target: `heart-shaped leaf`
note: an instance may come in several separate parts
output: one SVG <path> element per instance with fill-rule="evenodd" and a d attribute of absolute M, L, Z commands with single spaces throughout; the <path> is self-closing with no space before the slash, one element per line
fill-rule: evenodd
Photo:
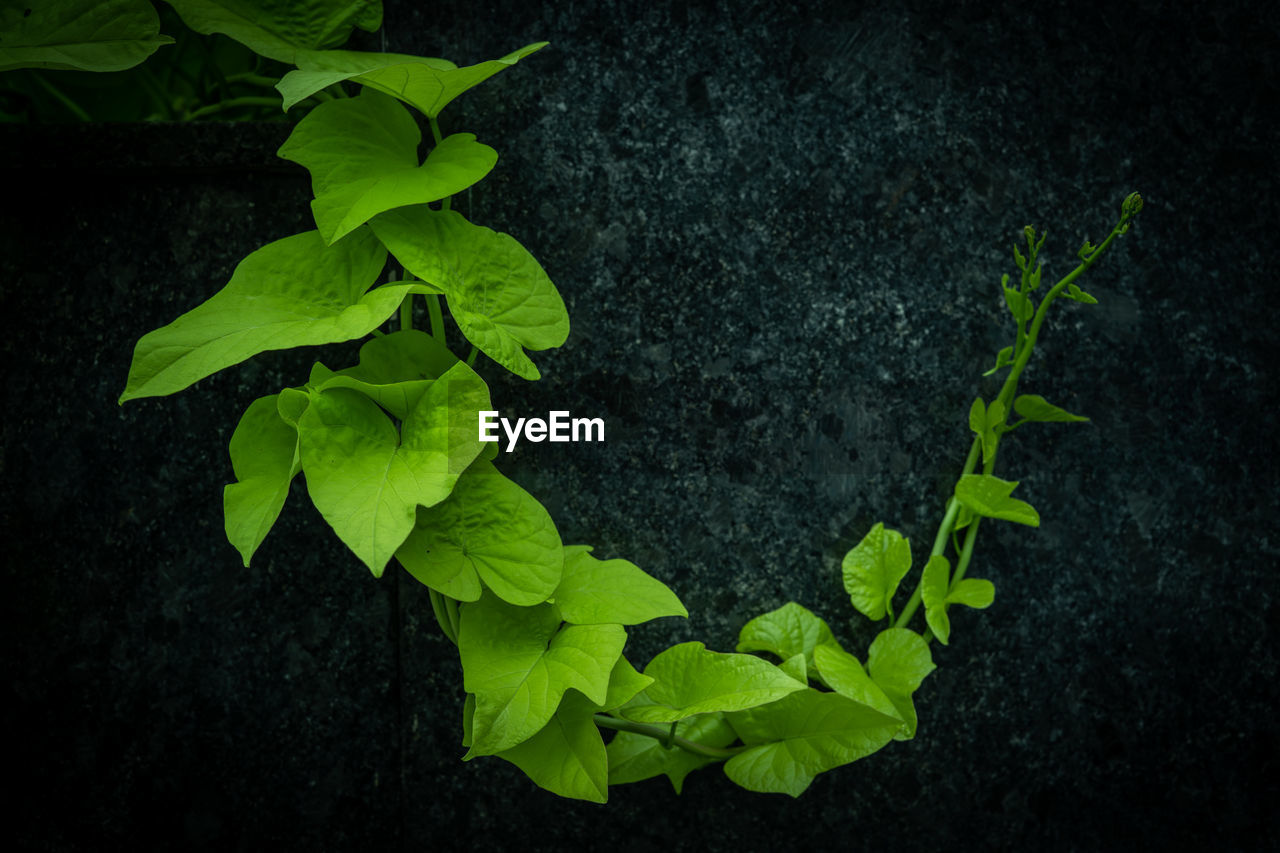
<path fill-rule="evenodd" d="M 591 555 L 589 546 L 564 546 L 564 573 L 553 595 L 565 621 L 577 624 L 610 623 L 633 625 L 666 616 L 689 616 L 678 598 L 667 586 L 628 561 L 620 559 L 601 561 Z"/>
<path fill-rule="evenodd" d="M 379 28 L 382 17 L 382 0 L 167 0 L 178 12 L 187 26 L 202 34 L 221 33 L 245 45 L 258 54 L 289 64 L 296 64 L 300 54 L 340 45 L 347 40 L 353 27 L 357 26 L 371 32 Z"/>
<path fill-rule="evenodd" d="M 528 45 L 501 58 L 461 68 L 446 60 L 400 54 L 347 51 L 311 52 L 299 55 L 296 63 L 300 69 L 286 75 L 277 86 L 283 97 L 285 109 L 334 83 L 349 80 L 393 96 L 414 107 L 431 118 L 436 118 L 446 105 L 466 91 L 545 46 L 547 41 Z"/>
<path fill-rule="evenodd" d="M 174 38 L 159 34 L 160 22 L 154 7 L 146 0 L 41 0 L 41 2 L 7 3 L 0 7 L 0 72 L 22 68 L 64 69 L 106 72 L 128 69 L 141 63 L 161 46 L 173 43 Z"/>
<path fill-rule="evenodd" d="M 417 150 L 422 136 L 410 113 L 394 99 L 375 91 L 367 91 L 359 97 L 333 100 L 320 105 L 300 121 L 277 154 L 303 166 L 311 173 L 315 198 L 311 204 L 318 228 L 328 243 L 335 242 L 377 214 L 399 207 L 435 201 L 453 195 L 483 179 L 497 162 L 497 152 L 478 142 L 472 134 L 454 134 L 442 140 L 419 166 Z"/>
<path fill-rule="evenodd" d="M 230 453 L 237 482 L 224 488 L 224 517 L 227 538 L 240 552 L 247 568 L 252 556 L 276 521 L 288 495 L 290 483 L 301 467 L 298 451 L 298 436 L 296 428 L 282 418 L 278 410 L 278 394 L 259 398 L 250 405 L 240 420 L 230 441 Z"/>
<path fill-rule="evenodd" d="M 561 346 L 569 335 L 569 317 L 558 291 L 533 256 L 511 236 L 471 224 L 457 212 L 432 210 L 424 205 L 396 209 L 380 215 L 369 223 L 379 238 L 411 273 L 445 292 L 452 316 L 468 340 L 493 360 L 526 379 L 539 379 L 540 373 L 523 349 L 538 350 Z"/>
<path fill-rule="evenodd" d="M 121 403 L 134 398 L 172 394 L 209 375 L 264 351 L 350 340 L 364 336 L 393 314 L 406 294 L 423 290 L 419 284 L 384 286 L 368 291 L 387 260 L 385 250 L 369 230 L 361 230 L 336 244 L 326 247 L 318 231 L 309 231 L 269 243 L 240 261 L 227 285 L 207 301 L 140 339 L 136 346 L 125 391 L 120 398 Z"/>
<path fill-rule="evenodd" d="M 901 580 L 910 568 L 911 554 L 908 540 L 895 530 L 885 528 L 882 523 L 877 523 L 854 548 L 845 555 L 842 564 L 843 583 L 854 607 L 874 622 L 885 617 L 891 605 L 892 598 Z"/>

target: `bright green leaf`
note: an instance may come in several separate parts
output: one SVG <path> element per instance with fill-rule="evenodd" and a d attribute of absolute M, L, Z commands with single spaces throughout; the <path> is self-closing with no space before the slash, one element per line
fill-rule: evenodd
<path fill-rule="evenodd" d="M 221 33 L 245 45 L 260 55 L 293 65 L 309 51 L 334 47 L 346 41 L 354 25 L 367 30 L 381 20 L 381 0 L 166 0 L 177 10 L 188 27 L 202 34 Z"/>
<path fill-rule="evenodd" d="M 560 796 L 604 804 L 608 797 L 608 762 L 604 742 L 592 718 L 597 706 L 576 690 L 569 690 L 564 696 L 552 719 L 532 737 L 495 755 L 518 766 L 538 786 Z"/>
<path fill-rule="evenodd" d="M 1009 496 L 1018 483 L 1003 480 L 990 475 L 967 474 L 961 477 L 955 488 L 955 496 L 960 503 L 978 515 L 1038 527 L 1039 515 L 1031 505 Z"/>
<path fill-rule="evenodd" d="M 1036 395 L 1021 395 L 1014 400 L 1014 409 L 1017 414 L 1031 421 L 1042 422 L 1086 422 L 1091 420 L 1087 417 L 1075 415 L 1049 403 L 1043 397 Z"/>
<path fill-rule="evenodd" d="M 994 585 L 988 580 L 967 578 L 960 581 L 950 592 L 946 598 L 947 604 L 960 604 L 977 609 L 984 609 L 990 606 L 994 600 Z"/>
<path fill-rule="evenodd" d="M 464 474 L 446 501 L 419 511 L 414 531 L 397 553 L 398 561 L 423 583 L 460 600 L 475 600 L 476 577 L 503 600 L 520 606 L 535 605 L 550 598 L 561 580 L 564 563 L 564 548 L 553 520 L 539 501 L 484 460 L 477 460 Z M 469 413 L 472 430 L 468 440 L 476 444 L 474 409 Z"/>
<path fill-rule="evenodd" d="M 735 783 L 749 790 L 768 793 L 782 793 L 797 797 L 806 790 L 816 775 L 874 753 L 887 744 L 902 725 L 901 721 L 838 694 L 808 689 L 790 695 L 778 702 L 730 715 L 730 722 L 744 743 L 752 747 L 728 759 L 724 772 Z"/>
<path fill-rule="evenodd" d="M 618 732 L 608 745 L 609 784 L 622 784 L 640 781 L 662 774 L 667 775 L 677 794 L 682 793 L 683 781 L 689 773 L 716 761 L 712 758 L 701 756 L 680 748 L 667 749 L 657 739 L 633 733 Z M 724 748 L 737 739 L 737 734 L 728 723 L 723 712 L 695 716 L 678 722 L 675 731 L 676 736 L 713 748 Z"/>
<path fill-rule="evenodd" d="M 979 397 L 974 400 L 969 413 L 969 429 L 979 436 L 982 436 L 986 423 L 986 408 L 983 398 Z"/>
<path fill-rule="evenodd" d="M 167 325 L 142 337 L 136 345 L 126 388 L 119 401 L 174 393 L 209 375 L 265 351 L 343 341 L 363 337 L 389 317 L 415 285 L 383 286 L 367 292 L 385 263 L 386 252 L 369 231 L 363 230 L 328 248 L 315 230 L 274 241 L 250 254 L 238 264 L 228 284 L 207 301 Z"/>
<path fill-rule="evenodd" d="M 775 701 L 806 686 L 772 664 L 751 655 L 709 652 L 701 642 L 688 642 L 671 647 L 654 658 L 644 672 L 656 681 L 644 692 L 651 704 L 629 707 L 623 710 L 623 715 L 638 722 L 669 723 L 698 714 L 720 711 L 740 710 Z"/>
<path fill-rule="evenodd" d="M 420 166 L 417 151 L 422 136 L 411 114 L 395 99 L 368 89 L 359 97 L 333 100 L 319 105 L 299 122 L 277 155 L 306 167 L 311 174 L 315 197 L 311 205 L 318 228 L 330 244 L 380 213 L 399 207 L 435 201 L 452 195 L 478 182 L 491 171 L 498 158 L 494 149 L 477 142 L 472 134 L 452 134 L 436 145 Z"/>
<path fill-rule="evenodd" d="M 448 497 L 462 473 L 482 449 L 474 428 L 475 411 L 490 404 L 484 381 L 461 362 L 432 384 L 403 423 L 400 433 L 372 400 L 350 389 L 339 388 L 312 393 L 310 404 L 299 420 L 300 450 L 309 493 L 314 504 L 337 534 L 377 576 L 414 527 L 416 506 L 431 507 Z"/>
<path fill-rule="evenodd" d="M 458 359 L 431 336 L 421 331 L 409 329 L 373 338 L 362 346 L 358 365 L 335 373 L 317 363 L 313 368 L 309 383 L 313 390 L 321 391 L 341 387 L 358 391 L 376 402 L 399 420 L 404 420 L 437 378 L 458 363 Z"/>
<path fill-rule="evenodd" d="M 311 52 L 298 57 L 299 70 L 288 73 L 277 86 L 284 98 L 285 109 L 334 83 L 349 80 L 393 96 L 416 108 L 433 119 L 456 97 L 544 46 L 547 41 L 528 45 L 499 59 L 461 68 L 446 60 L 388 53 L 370 53 L 351 51 Z"/>
<path fill-rule="evenodd" d="M 915 736 L 917 725 L 917 715 L 911 698 L 925 677 L 935 669 L 928 645 L 920 635 L 907 629 L 889 628 L 881 632 L 870 645 L 867 667 L 872 678 L 894 704 L 905 723 L 904 729 L 894 735 L 894 739 L 907 740 Z"/>
<path fill-rule="evenodd" d="M 280 417 L 277 394 L 256 399 L 244 413 L 230 440 L 230 453 L 237 482 L 224 488 L 224 508 L 225 528 L 228 539 L 241 553 L 245 567 L 249 566 L 251 557 L 276 521 L 288 495 L 290 483 L 300 469 L 297 430 Z"/>
<path fill-rule="evenodd" d="M 945 556 L 939 554 L 931 556 L 923 571 L 922 584 L 922 599 L 926 612 L 926 621 L 933 633 L 943 645 L 947 645 L 949 640 L 950 623 L 946 608 L 947 598 L 950 582 L 950 564 Z"/>
<path fill-rule="evenodd" d="M 736 652 L 769 652 L 785 660 L 797 654 L 804 654 L 808 669 L 814 666 L 814 650 L 821 645 L 835 645 L 836 641 L 826 622 L 796 602 L 790 602 L 774 610 L 754 618 L 744 625 L 740 632 Z"/>
<path fill-rule="evenodd" d="M 890 607 L 892 598 L 901 580 L 910 568 L 911 560 L 909 541 L 896 531 L 885 528 L 882 523 L 877 523 L 858 544 L 845 555 L 842 564 L 843 581 L 854 607 L 873 621 L 884 618 Z"/>
<path fill-rule="evenodd" d="M 564 572 L 553 595 L 564 620 L 576 624 L 615 623 L 634 625 L 665 616 L 689 616 L 678 598 L 667 586 L 628 561 L 620 559 L 602 561 L 591 555 L 589 546 L 564 546 Z"/>
<path fill-rule="evenodd" d="M 1029 299 L 1017 290 L 1010 288 L 1003 288 L 1006 303 L 1015 320 L 1020 323 L 1030 319 L 1033 313 L 1033 308 Z"/>
<path fill-rule="evenodd" d="M 369 223 L 381 240 L 407 269 L 423 280 L 439 287 L 446 295 L 451 314 L 468 340 L 493 360 L 526 379 L 539 379 L 540 373 L 523 349 L 540 350 L 563 345 L 569 331 L 568 315 L 560 295 L 538 262 L 513 237 L 470 223 L 455 211 L 435 211 L 423 205 L 384 212 Z"/>
<path fill-rule="evenodd" d="M 1085 304 L 1097 304 L 1098 300 L 1094 297 L 1081 289 L 1073 283 L 1068 285 L 1068 290 L 1067 297 L 1075 301 Z"/>
<path fill-rule="evenodd" d="M 815 650 L 814 657 L 817 671 L 827 685 L 837 693 L 890 717 L 899 718 L 900 714 L 892 701 L 866 672 L 857 658 L 837 646 L 822 646 Z"/>
<path fill-rule="evenodd" d="M 1008 346 L 1003 348 L 998 352 L 996 364 L 991 368 L 982 374 L 988 376 L 994 373 L 1001 368 L 1013 364 L 1013 346 Z"/>
<path fill-rule="evenodd" d="M 625 657 L 620 656 L 614 666 L 611 672 L 605 701 L 596 708 L 597 711 L 611 711 L 627 703 L 653 683 L 653 679 L 638 672 Z"/>
<path fill-rule="evenodd" d="M 514 606 L 487 594 L 477 602 L 460 606 L 459 652 L 463 669 L 465 690 L 476 695 L 472 746 L 467 758 L 501 752 L 529 739 L 549 722 L 567 689 L 575 688 L 598 706 L 606 703 L 611 674 L 626 642 L 625 629 L 619 625 L 562 625 L 553 604 L 525 607 Z"/>
<path fill-rule="evenodd" d="M 160 22 L 154 7 L 145 0 L 29 0 L 2 4 L 0 8 L 0 72 L 22 68 L 65 69 L 104 72 L 123 70 L 138 65 L 163 45 L 175 42 L 171 37 L 159 34 Z"/>
<path fill-rule="evenodd" d="M 802 683 L 808 684 L 808 668 L 805 653 L 798 653 L 778 664 L 779 669 L 794 679 Z"/>

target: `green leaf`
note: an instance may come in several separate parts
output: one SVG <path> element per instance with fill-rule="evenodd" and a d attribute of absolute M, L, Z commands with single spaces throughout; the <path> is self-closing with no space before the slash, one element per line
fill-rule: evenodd
<path fill-rule="evenodd" d="M 549 722 L 567 689 L 575 688 L 598 706 L 607 700 L 611 674 L 626 641 L 625 629 L 619 625 L 562 625 L 553 604 L 525 607 L 514 606 L 487 594 L 477 602 L 460 606 L 459 652 L 463 669 L 465 690 L 476 695 L 472 745 L 467 757 L 499 753 L 529 739 Z"/>
<path fill-rule="evenodd" d="M 683 781 L 689 773 L 713 763 L 717 759 L 698 755 L 680 748 L 667 749 L 657 739 L 628 732 L 618 732 L 607 746 L 610 784 L 621 784 L 640 781 L 662 774 L 668 777 L 677 794 L 682 793 Z M 675 731 L 676 736 L 713 748 L 723 748 L 734 742 L 738 736 L 721 712 L 695 716 L 678 722 Z"/>
<path fill-rule="evenodd" d="M 741 630 L 736 648 L 736 652 L 770 652 L 785 661 L 797 654 L 804 654 L 807 668 L 814 668 L 814 650 L 821 645 L 835 645 L 836 641 L 826 622 L 796 602 L 790 602 L 778 608 L 755 618 L 746 623 Z"/>
<path fill-rule="evenodd" d="M 924 678 L 935 669 L 928 646 L 920 635 L 907 629 L 891 628 L 881 631 L 869 648 L 868 669 L 872 678 L 894 704 L 905 723 L 902 730 L 893 736 L 898 740 L 908 740 L 914 737 L 917 726 L 917 716 L 911 696 L 919 687 Z"/>
<path fill-rule="evenodd" d="M 249 566 L 251 558 L 277 519 L 287 497 L 291 481 L 301 468 L 298 451 L 298 435 L 295 427 L 283 419 L 278 410 L 279 394 L 259 398 L 250 405 L 240 420 L 230 441 L 230 453 L 237 482 L 224 488 L 224 513 L 226 534 L 230 542 L 240 551 L 245 567 Z"/>
<path fill-rule="evenodd" d="M 866 672 L 857 658 L 837 646 L 820 646 L 814 656 L 818 673 L 831 689 L 851 700 L 871 708 L 889 717 L 901 718 L 897 708 L 884 692 Z"/>
<path fill-rule="evenodd" d="M 1097 251 L 1097 247 L 1088 240 L 1086 239 L 1077 253 L 1078 257 L 1083 260 L 1087 260 L 1093 253 Z"/>
<path fill-rule="evenodd" d="M 444 199 L 478 182 L 493 169 L 498 155 L 491 147 L 476 142 L 473 134 L 452 134 L 436 145 L 420 166 L 417 152 L 422 136 L 411 114 L 395 99 L 368 89 L 360 97 L 331 100 L 316 107 L 299 122 L 277 155 L 304 166 L 311 174 L 315 198 L 311 204 L 317 226 L 328 243 L 334 242 L 380 213 L 396 208 Z"/>
<path fill-rule="evenodd" d="M 238 264 L 228 284 L 207 301 L 163 327 L 142 337 L 136 346 L 127 384 L 119 402 L 135 398 L 172 394 L 209 375 L 265 351 L 351 340 L 368 334 L 394 312 L 407 292 L 416 292 L 416 285 L 382 286 L 367 293 L 385 263 L 386 252 L 369 231 L 362 230 L 327 248 L 316 230 L 274 241 L 250 254 Z"/>
<path fill-rule="evenodd" d="M 806 689 L 771 704 L 730 715 L 730 723 L 744 742 L 751 747 L 729 759 L 724 768 L 727 776 L 737 784 L 749 790 L 768 793 L 784 793 L 796 798 L 807 789 L 816 775 L 874 753 L 887 744 L 902 725 L 901 721 L 838 694 Z"/>
<path fill-rule="evenodd" d="M 864 537 L 861 542 L 846 554 L 842 563 L 843 584 L 855 608 L 873 621 L 884 618 L 889 610 L 892 598 L 901 580 L 910 568 L 911 556 L 908 540 L 895 530 L 885 528 L 882 523 L 877 523 Z"/>
<path fill-rule="evenodd" d="M 1085 422 L 1091 420 L 1087 417 L 1075 415 L 1049 403 L 1043 397 L 1036 395 L 1021 395 L 1014 400 L 1014 408 L 1017 413 L 1030 421 L 1045 422 Z"/>
<path fill-rule="evenodd" d="M 561 346 L 567 338 L 570 321 L 558 291 L 533 256 L 511 236 L 472 224 L 455 211 L 436 211 L 422 205 L 385 212 L 369 223 L 378 236 L 404 266 L 415 275 L 445 292 L 452 315 L 469 341 L 496 362 L 526 379 L 537 379 L 541 374 L 522 349 L 539 350 Z"/>
<path fill-rule="evenodd" d="M 501 599 L 512 604 L 526 606 L 546 601 L 557 589 L 565 562 L 562 542 L 550 515 L 533 496 L 497 471 L 490 462 L 478 459 L 457 483 L 448 499 L 431 508 L 419 510 L 415 527 L 395 556 L 419 581 L 461 601 L 473 601 L 478 597 L 480 580 Z M 470 433 L 465 440 L 477 446 L 475 410 L 469 410 Z"/>
<path fill-rule="evenodd" d="M 551 720 L 532 737 L 495 755 L 516 765 L 538 786 L 560 796 L 604 804 L 608 797 L 608 762 L 604 742 L 592 718 L 597 706 L 576 690 L 568 690 Z"/>
<path fill-rule="evenodd" d="M 804 684 L 808 684 L 808 667 L 804 653 L 798 653 L 778 664 L 779 669 L 794 679 Z"/>
<path fill-rule="evenodd" d="M 1033 313 L 1033 308 L 1029 299 L 1017 290 L 1010 288 L 1004 288 L 1004 294 L 1007 305 L 1015 320 L 1020 323 L 1030 319 Z"/>
<path fill-rule="evenodd" d="M 989 580 L 966 578 L 954 587 L 947 596 L 946 600 L 948 604 L 959 604 L 978 609 L 984 609 L 990 606 L 994 600 L 994 586 Z"/>
<path fill-rule="evenodd" d="M 288 73 L 276 86 L 284 98 L 285 109 L 334 83 L 349 80 L 398 98 L 431 118 L 436 118 L 447 104 L 466 91 L 545 46 L 548 42 L 538 42 L 526 46 L 502 58 L 461 68 L 446 60 L 389 53 L 370 53 L 351 51 L 313 52 L 298 56 L 299 70 Z"/>
<path fill-rule="evenodd" d="M 1039 515 L 1031 505 L 1009 496 L 1018 483 L 1008 481 L 989 475 L 968 474 L 961 477 L 955 488 L 955 496 L 962 505 L 978 515 L 1038 527 Z"/>
<path fill-rule="evenodd" d="M 986 424 L 986 408 L 983 398 L 979 397 L 974 400 L 969 413 L 969 426 L 972 431 L 979 436 L 983 434 Z"/>
<path fill-rule="evenodd" d="M 416 506 L 430 507 L 447 498 L 464 470 L 480 452 L 474 412 L 489 405 L 487 388 L 474 372 L 461 362 L 432 384 L 403 422 L 400 433 L 372 400 L 347 388 L 312 392 L 309 406 L 299 419 L 300 449 L 308 490 L 314 504 L 338 535 L 377 577 L 414 527 Z"/>
<path fill-rule="evenodd" d="M 595 713 L 623 705 L 653 681 L 636 671 L 624 657 L 619 657 L 612 670 L 605 702 L 596 705 L 575 689 L 567 690 L 552 720 L 530 739 L 496 755 L 517 765 L 540 787 L 562 796 L 602 803 L 606 801 L 609 778 L 609 764 L 603 739 L 592 718 Z"/>
<path fill-rule="evenodd" d="M 347 387 L 364 394 L 399 420 L 404 420 L 436 378 L 458 363 L 458 359 L 426 333 L 415 330 L 405 330 L 373 338 L 361 348 L 360 365 L 334 373 L 320 363 L 314 364 L 308 384 L 314 392 Z"/>
<path fill-rule="evenodd" d="M 175 42 L 171 37 L 159 34 L 160 22 L 154 7 L 145 0 L 41 0 L 41 2 L 5 3 L 0 10 L 0 72 L 21 68 L 66 69 L 105 72 L 122 70 L 138 65 L 163 45 Z"/>
<path fill-rule="evenodd" d="M 777 700 L 790 693 L 807 687 L 774 665 L 754 656 L 709 652 L 701 642 L 688 642 L 671 647 L 654 658 L 644 672 L 656 682 L 644 691 L 651 704 L 629 707 L 623 710 L 623 715 L 638 722 L 670 723 L 698 714 L 720 711 L 740 710 Z"/>
<path fill-rule="evenodd" d="M 932 555 L 923 570 L 922 585 L 922 599 L 926 612 L 926 621 L 933 633 L 943 645 L 947 645 L 949 641 L 950 623 L 946 608 L 947 598 L 950 581 L 950 563 L 944 555 Z"/>
<path fill-rule="evenodd" d="M 1097 304 L 1098 300 L 1094 297 L 1081 289 L 1073 283 L 1068 285 L 1068 289 L 1067 298 L 1085 304 Z"/>
<path fill-rule="evenodd" d="M 983 373 L 983 376 L 988 376 L 994 373 L 1001 368 L 1013 364 L 1013 346 L 1008 346 L 1003 348 L 998 352 L 996 363 L 993 367 Z"/>
<path fill-rule="evenodd" d="M 602 561 L 591 555 L 589 546 L 564 546 L 564 572 L 554 592 L 554 598 L 565 621 L 578 624 L 611 623 L 634 625 L 665 616 L 688 616 L 687 611 L 678 598 L 667 586 L 628 561 L 620 559 Z"/>
<path fill-rule="evenodd" d="M 245 45 L 258 54 L 289 64 L 296 64 L 300 56 L 311 50 L 334 47 L 346 41 L 354 25 L 367 30 L 376 29 L 382 13 L 382 0 L 167 0 L 178 12 L 187 26 L 202 34 L 221 33 Z"/>

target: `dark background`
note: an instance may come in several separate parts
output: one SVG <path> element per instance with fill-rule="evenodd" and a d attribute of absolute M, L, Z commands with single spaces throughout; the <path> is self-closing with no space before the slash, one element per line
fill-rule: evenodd
<path fill-rule="evenodd" d="M 455 653 L 433 623 L 424 589 L 401 571 L 375 581 L 310 508 L 302 482 L 249 570 L 223 537 L 221 503 L 231 429 L 251 399 L 302 381 L 312 360 L 346 364 L 356 346 L 263 356 L 172 397 L 117 405 L 135 339 L 209 297 L 253 248 L 310 227 L 306 172 L 273 157 L 288 125 L 4 127 L 0 281 L 5 316 L 2 522 L 5 770 L 12 783 L 4 834 L 28 849 L 691 849 L 1255 849 L 1275 846 L 1277 786 L 1276 278 L 1279 19 L 1272 3 L 720 3 L 389 3 L 385 49 L 475 63 L 545 38 L 553 44 L 455 102 L 441 118 L 445 132 L 469 130 L 501 153 L 495 173 L 456 204 L 475 221 L 513 234 L 541 260 L 568 303 L 574 330 L 562 350 L 534 355 L 546 378 L 530 385 L 484 365 L 499 407 L 528 416 L 559 408 L 608 420 L 606 445 L 528 445 L 498 463 L 549 507 L 565 539 L 634 561 L 680 593 L 692 615 L 632 630 L 627 655 L 640 666 L 667 644 L 693 639 L 730 651 L 745 620 L 793 599 L 820 613 L 859 655 L 873 634 L 839 587 L 839 558 L 877 520 L 905 532 L 921 559 L 969 443 L 965 417 L 973 397 L 999 388 L 980 376 L 1011 332 L 997 286 L 1023 225 L 1047 226 L 1046 279 L 1068 272 L 1081 240 L 1106 236 L 1128 191 L 1142 191 L 1147 211 L 1083 284 L 1102 304 L 1056 306 L 1022 386 L 1094 421 L 1019 429 L 1003 444 L 999 469 L 1043 515 L 1042 527 L 985 526 L 972 572 L 996 583 L 995 606 L 953 615 L 953 641 L 918 695 L 919 738 L 819 778 L 800 800 L 745 793 L 714 768 L 691 776 L 679 798 L 664 778 L 612 789 L 607 807 L 555 799 L 499 759 L 460 763 L 461 676 Z"/>

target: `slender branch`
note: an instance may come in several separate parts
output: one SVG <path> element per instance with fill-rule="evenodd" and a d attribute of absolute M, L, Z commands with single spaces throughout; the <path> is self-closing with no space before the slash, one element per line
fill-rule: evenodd
<path fill-rule="evenodd" d="M 244 96 L 227 99 L 201 108 L 189 113 L 186 118 L 191 121 L 236 108 L 256 106 L 279 107 L 281 102 L 279 97 L 251 96 Z"/>
<path fill-rule="evenodd" d="M 725 760 L 745 750 L 746 746 L 727 748 L 710 747 L 673 734 L 675 727 L 665 728 L 660 726 L 638 723 L 607 714 L 594 714 L 594 720 L 597 725 L 606 728 L 633 733 L 653 738 L 667 745 L 673 745 L 693 754 L 717 760 Z"/>
<path fill-rule="evenodd" d="M 90 115 L 77 103 L 42 75 L 31 69 L 28 76 L 43 88 L 82 122 L 92 122 Z"/>
<path fill-rule="evenodd" d="M 446 605 L 444 596 L 434 589 L 429 588 L 429 597 L 436 620 L 445 636 L 456 646 L 458 642 L 456 628 L 456 615 L 451 617 Z"/>
<path fill-rule="evenodd" d="M 445 334 L 441 307 L 438 294 L 427 294 L 426 299 L 430 321 L 431 335 L 440 342 L 444 344 Z"/>

